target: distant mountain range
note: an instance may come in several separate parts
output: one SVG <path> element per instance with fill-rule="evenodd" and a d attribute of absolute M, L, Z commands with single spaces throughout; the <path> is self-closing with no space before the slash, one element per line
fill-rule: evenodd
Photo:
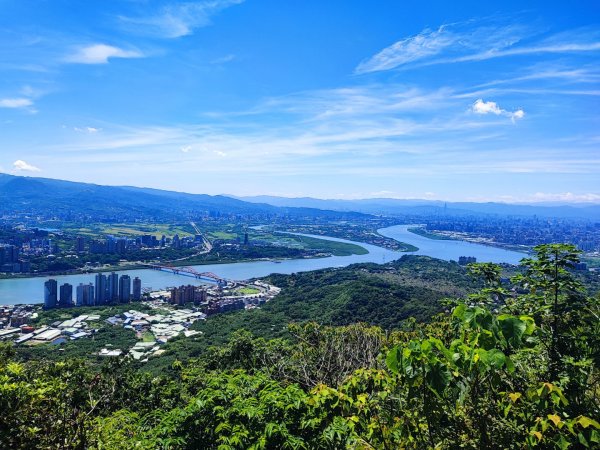
<path fill-rule="evenodd" d="M 518 216 L 536 216 L 542 218 L 576 218 L 600 221 L 600 205 L 529 205 L 500 203 L 450 202 L 412 199 L 408 200 L 383 198 L 352 200 L 326 200 L 307 197 L 297 198 L 291 198 L 271 196 L 254 196 L 252 197 L 234 197 L 244 201 L 268 204 L 283 207 L 300 207 L 315 208 L 339 211 L 355 211 L 367 214 L 400 216 L 401 215 L 443 215 L 456 216 L 479 215 Z"/>
<path fill-rule="evenodd" d="M 327 200 L 311 198 L 291 198 L 267 196 L 239 197 L 216 195 L 193 194 L 155 189 L 126 186 L 107 186 L 43 178 L 17 176 L 0 173 L 0 214 L 24 213 L 48 215 L 88 215 L 92 217 L 109 219 L 152 218 L 174 218 L 200 212 L 219 214 L 256 214 L 298 217 L 318 217 L 334 219 L 364 217 L 368 215 L 403 216 L 449 216 L 486 215 L 509 216 L 537 216 L 541 218 L 576 218 L 600 221 L 600 205 L 551 206 L 492 203 L 449 202 L 422 200 L 404 200 L 384 198 L 356 200 Z"/>
<path fill-rule="evenodd" d="M 33 214 L 67 216 L 88 215 L 92 217 L 107 219 L 155 218 L 159 217 L 174 218 L 192 213 L 205 212 L 217 214 L 254 214 L 299 217 L 322 217 L 326 218 L 363 217 L 363 213 L 332 211 L 327 211 L 306 207 L 282 207 L 254 202 L 248 202 L 226 196 L 214 196 L 199 194 L 192 194 L 154 189 L 125 186 L 115 187 L 42 178 L 16 176 L 0 173 L 0 214 L 26 213 Z"/>

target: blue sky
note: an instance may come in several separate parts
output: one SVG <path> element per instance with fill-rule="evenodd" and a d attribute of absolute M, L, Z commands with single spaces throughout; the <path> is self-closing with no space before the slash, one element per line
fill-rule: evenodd
<path fill-rule="evenodd" d="M 492 2 L 342 1 L 209 0 L 190 2 L 138 0 L 107 1 L 37 0 L 0 0 L 0 172 L 115 185 L 134 185 L 210 194 L 308 196 L 323 198 L 359 198 L 380 197 L 519 202 L 547 201 L 600 202 L 600 7 L 597 1 Z"/>

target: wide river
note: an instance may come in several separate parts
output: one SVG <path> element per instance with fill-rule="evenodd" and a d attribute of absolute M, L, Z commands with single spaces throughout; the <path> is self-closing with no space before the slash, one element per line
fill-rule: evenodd
<path fill-rule="evenodd" d="M 378 230 L 381 235 L 419 247 L 418 251 L 411 253 L 394 252 L 377 246 L 330 237 L 305 235 L 328 240 L 356 244 L 368 250 L 369 254 L 346 256 L 333 256 L 325 258 L 283 260 L 279 262 L 269 261 L 261 261 L 221 264 L 214 264 L 191 266 L 202 272 L 212 272 L 226 279 L 242 280 L 277 273 L 287 274 L 333 267 L 343 267 L 351 264 L 368 262 L 383 263 L 397 259 L 406 254 L 425 255 L 446 260 L 457 260 L 461 256 L 475 256 L 479 262 L 502 262 L 517 264 L 526 254 L 461 241 L 439 240 L 432 240 L 407 231 L 408 226 L 400 225 Z M 32 277 L 33 278 L 0 279 L 0 304 L 43 303 L 43 284 L 46 278 Z M 206 284 L 195 278 L 149 269 L 138 270 L 117 271 L 121 274 L 127 274 L 133 277 L 140 277 L 143 287 L 155 290 L 183 284 Z M 94 281 L 94 274 L 80 274 L 53 277 L 61 284 L 67 282 L 75 286 L 81 283 L 89 283 Z"/>

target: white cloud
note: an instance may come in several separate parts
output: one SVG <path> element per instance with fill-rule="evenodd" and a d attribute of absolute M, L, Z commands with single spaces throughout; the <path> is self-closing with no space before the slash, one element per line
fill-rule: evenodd
<path fill-rule="evenodd" d="M 600 39 L 597 32 L 587 29 L 579 29 L 555 35 L 548 39 L 521 46 L 518 44 L 527 37 L 529 42 L 535 39 L 537 32 L 520 25 L 501 25 L 491 20 L 484 20 L 475 25 L 475 21 L 471 21 L 442 26 L 434 31 L 427 29 L 418 34 L 400 40 L 360 63 L 354 71 L 359 74 L 390 70 L 414 63 L 425 65 L 487 60 L 493 58 L 533 54 L 556 53 L 573 53 L 600 51 Z"/>
<path fill-rule="evenodd" d="M 211 61 L 211 64 L 219 65 L 220 64 L 224 64 L 232 61 L 236 59 L 236 55 L 232 54 L 227 54 L 227 55 L 217 58 Z"/>
<path fill-rule="evenodd" d="M 127 17 L 121 16 L 120 18 L 124 25 L 129 28 L 134 28 L 136 31 L 165 38 L 177 38 L 192 34 L 194 29 L 207 26 L 211 24 L 210 18 L 222 10 L 241 3 L 245 0 L 205 0 L 207 1 L 178 3 L 167 5 L 155 14 L 147 16 L 133 17 Z"/>
<path fill-rule="evenodd" d="M 600 203 L 600 194 L 590 193 L 579 194 L 575 194 L 570 192 L 560 193 L 546 193 L 538 192 L 529 197 L 531 201 L 540 202 L 557 202 L 580 203 Z"/>
<path fill-rule="evenodd" d="M 113 46 L 102 44 L 95 44 L 80 48 L 74 53 L 66 58 L 66 62 L 86 64 L 104 64 L 108 63 L 110 58 L 140 58 L 144 56 L 141 52 L 134 50 L 126 50 Z"/>
<path fill-rule="evenodd" d="M 186 146 L 184 146 L 180 147 L 181 152 L 185 153 L 189 153 L 191 151 L 192 147 L 188 145 Z"/>
<path fill-rule="evenodd" d="M 16 172 L 24 171 L 33 172 L 39 172 L 42 170 L 22 160 L 15 160 L 13 164 L 13 170 Z"/>
<path fill-rule="evenodd" d="M 81 128 L 77 127 L 73 127 L 75 131 L 84 133 L 93 134 L 97 133 L 103 129 L 92 127 L 85 127 Z"/>
<path fill-rule="evenodd" d="M 385 70 L 389 70 L 404 64 L 437 54 L 454 43 L 456 39 L 453 35 L 447 32 L 444 27 L 440 27 L 437 31 L 426 29 L 417 35 L 403 39 L 384 49 L 369 59 L 360 63 L 356 69 L 356 73 L 360 74 Z"/>
<path fill-rule="evenodd" d="M 492 113 L 498 115 L 502 114 L 502 110 L 498 107 L 496 103 L 491 101 L 485 103 L 482 99 L 478 99 L 472 106 L 472 111 L 478 114 L 485 114 Z"/>
<path fill-rule="evenodd" d="M 477 99 L 471 107 L 471 111 L 477 114 L 484 115 L 490 114 L 506 116 L 510 118 L 514 122 L 518 119 L 522 119 L 525 114 L 523 110 L 519 109 L 513 112 L 510 112 L 499 107 L 496 102 L 490 101 L 486 102 L 481 99 Z"/>
<path fill-rule="evenodd" d="M 0 108 L 27 108 L 32 106 L 33 104 L 32 100 L 25 98 L 6 98 L 4 99 L 0 99 Z"/>

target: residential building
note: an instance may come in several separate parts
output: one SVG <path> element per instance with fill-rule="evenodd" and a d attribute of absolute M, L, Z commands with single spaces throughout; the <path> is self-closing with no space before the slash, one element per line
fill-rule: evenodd
<path fill-rule="evenodd" d="M 44 284 L 44 307 L 47 309 L 55 308 L 57 306 L 58 294 L 58 285 L 56 279 L 48 279 Z"/>

